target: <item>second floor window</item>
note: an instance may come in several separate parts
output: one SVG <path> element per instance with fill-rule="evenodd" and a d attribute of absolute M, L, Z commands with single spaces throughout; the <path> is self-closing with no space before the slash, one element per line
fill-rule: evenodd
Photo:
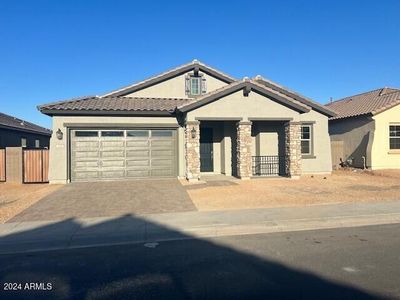
<path fill-rule="evenodd" d="M 200 75 L 188 74 L 185 79 L 186 80 L 185 87 L 186 91 L 184 92 L 190 97 L 194 97 L 199 96 L 206 93 L 207 91 L 206 83 L 206 79 L 202 74 Z"/>
<path fill-rule="evenodd" d="M 201 93 L 201 77 L 190 77 L 190 94 L 195 96 L 196 95 L 200 95 Z"/>

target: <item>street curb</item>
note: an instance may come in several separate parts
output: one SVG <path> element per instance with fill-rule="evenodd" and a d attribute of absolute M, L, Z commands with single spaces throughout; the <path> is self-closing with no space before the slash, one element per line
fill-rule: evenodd
<path fill-rule="evenodd" d="M 266 221 L 256 224 L 234 225 L 214 225 L 196 226 L 185 228 L 178 228 L 168 225 L 171 229 L 176 231 L 177 235 L 181 234 L 181 236 L 173 237 L 163 237 L 163 232 L 156 232 L 152 234 L 152 238 L 134 238 L 132 233 L 117 236 L 109 235 L 100 236 L 86 235 L 80 236 L 80 240 L 74 240 L 73 238 L 68 242 L 61 240 L 36 241 L 37 248 L 32 241 L 28 241 L 19 243 L 1 243 L 0 255 L 13 254 L 30 253 L 74 249 L 78 249 L 124 245 L 133 245 L 142 244 L 150 242 L 165 242 L 170 241 L 212 238 L 227 236 L 246 235 L 276 233 L 326 229 L 358 227 L 367 226 L 396 224 L 400 224 L 400 213 L 395 213 L 391 214 L 380 214 L 340 217 L 297 219 Z M 48 246 L 42 246 L 43 243 L 48 243 Z"/>

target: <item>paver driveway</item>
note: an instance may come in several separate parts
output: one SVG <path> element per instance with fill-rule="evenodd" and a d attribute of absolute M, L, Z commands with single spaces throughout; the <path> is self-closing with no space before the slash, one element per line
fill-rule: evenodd
<path fill-rule="evenodd" d="M 70 218 L 80 218 L 109 217 L 127 214 L 143 214 L 173 212 L 191 211 L 196 209 L 185 189 L 177 179 L 166 179 L 164 180 L 145 180 L 79 183 L 74 183 L 68 184 L 52 194 L 47 196 L 11 219 L 7 222 L 32 221 L 59 220 Z"/>

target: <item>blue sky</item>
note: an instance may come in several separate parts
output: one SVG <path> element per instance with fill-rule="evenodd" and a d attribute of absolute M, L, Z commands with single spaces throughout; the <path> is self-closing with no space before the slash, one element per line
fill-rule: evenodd
<path fill-rule="evenodd" d="M 148 77 L 196 58 L 237 78 L 259 74 L 323 103 L 328 102 L 329 97 L 338 98 L 385 86 L 400 87 L 400 1 L 224 1 L 72 1 L 37 0 L 33 1 L 0 0 L 0 111 L 49 127 L 52 120 L 36 111 L 36 105 L 83 95 L 96 95 Z"/>

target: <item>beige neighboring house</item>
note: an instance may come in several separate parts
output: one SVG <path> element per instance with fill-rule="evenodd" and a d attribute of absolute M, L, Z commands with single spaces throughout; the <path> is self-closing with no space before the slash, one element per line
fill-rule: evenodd
<path fill-rule="evenodd" d="M 388 88 L 381 88 L 375 90 L 338 100 L 326 105 L 329 108 L 334 110 L 337 114 L 336 116 L 331 118 L 329 124 L 329 129 L 332 142 L 343 142 L 343 161 L 348 160 L 353 167 L 365 167 L 373 169 L 389 169 L 400 168 L 400 89 Z M 333 163 L 337 165 L 338 161 Z"/>
<path fill-rule="evenodd" d="M 64 183 L 72 181 L 90 181 L 123 179 L 175 177 L 197 180 L 204 174 L 222 174 L 246 179 L 261 176 L 281 176 L 296 177 L 306 173 L 330 173 L 332 168 L 328 127 L 328 118 L 335 115 L 330 109 L 268 80 L 260 76 L 238 80 L 198 61 L 194 61 L 145 80 L 99 96 L 92 96 L 42 105 L 38 107 L 41 112 L 52 117 L 54 134 L 51 139 L 50 166 L 50 183 Z"/>

